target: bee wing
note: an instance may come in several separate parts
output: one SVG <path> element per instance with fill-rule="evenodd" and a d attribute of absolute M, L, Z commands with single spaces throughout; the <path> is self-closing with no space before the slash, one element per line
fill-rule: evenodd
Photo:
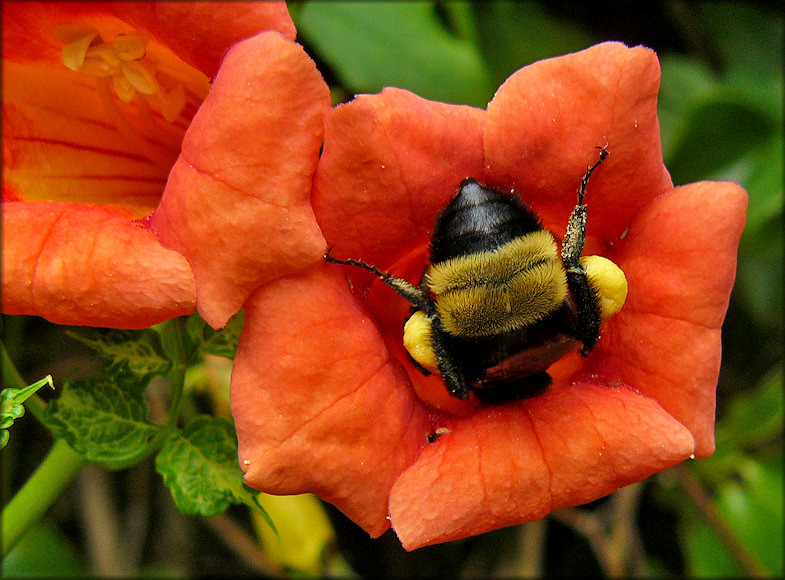
<path fill-rule="evenodd" d="M 572 337 L 559 333 L 545 341 L 523 350 L 506 359 L 500 363 L 485 370 L 480 380 L 470 386 L 480 389 L 500 383 L 510 382 L 545 371 L 554 363 L 570 352 L 578 349 L 582 345 L 579 341 Z"/>

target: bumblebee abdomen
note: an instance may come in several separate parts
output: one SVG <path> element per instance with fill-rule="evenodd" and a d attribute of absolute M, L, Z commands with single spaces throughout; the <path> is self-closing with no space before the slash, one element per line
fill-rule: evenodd
<path fill-rule="evenodd" d="M 576 350 L 581 343 L 571 336 L 572 331 L 567 310 L 563 307 L 540 321 L 512 332 L 477 338 L 461 338 L 450 335 L 444 337 L 460 362 L 462 370 L 469 384 L 474 388 L 486 388 L 496 383 L 503 383 L 516 380 L 538 372 L 544 371 L 567 352 Z"/>
<path fill-rule="evenodd" d="M 425 285 L 432 294 L 445 331 L 454 336 L 465 338 L 486 337 L 512 332 L 542 320 L 560 308 L 567 295 L 566 275 L 559 259 L 555 241 L 549 231 L 539 230 L 521 236 L 494 250 L 470 254 L 431 265 L 427 271 L 424 280 Z"/>
<path fill-rule="evenodd" d="M 496 249 L 523 235 L 543 228 L 537 215 L 516 196 L 485 188 L 472 179 L 466 179 L 462 183 L 456 196 L 436 218 L 434 231 L 431 238 L 430 261 L 434 264 L 458 257 Z"/>

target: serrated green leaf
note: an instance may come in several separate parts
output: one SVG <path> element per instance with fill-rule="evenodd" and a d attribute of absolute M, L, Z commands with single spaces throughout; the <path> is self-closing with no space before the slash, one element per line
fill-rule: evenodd
<path fill-rule="evenodd" d="M 90 461 L 106 463 L 111 467 L 125 466 L 126 462 L 134 458 L 141 458 L 160 428 L 149 421 L 147 404 L 143 398 L 138 378 L 128 373 L 116 372 L 112 374 L 104 372 L 79 380 L 65 381 L 62 395 L 48 405 L 43 419 L 56 437 L 65 439 L 74 450 L 82 454 Z"/>
<path fill-rule="evenodd" d="M 25 387 L 20 389 L 14 388 L 8 388 L 0 392 L 0 449 L 2 449 L 7 445 L 10 435 L 7 430 L 12 426 L 15 420 L 20 418 L 25 414 L 24 402 L 41 388 L 47 384 L 54 390 L 51 374 L 48 376 Z"/>
<path fill-rule="evenodd" d="M 221 513 L 232 504 L 243 503 L 263 512 L 256 499 L 258 494 L 243 483 L 243 475 L 238 463 L 236 437 L 232 422 L 226 418 L 201 415 L 192 420 L 182 431 L 174 431 L 167 436 L 156 458 L 156 467 L 170 491 L 178 508 L 187 515 L 215 516 Z"/>
<path fill-rule="evenodd" d="M 451 103 L 485 106 L 494 92 L 489 72 L 477 48 L 470 39 L 461 38 L 447 30 L 440 21 L 434 3 L 430 2 L 307 2 L 299 12 L 297 26 L 300 34 L 330 66 L 348 89 L 354 92 L 377 92 L 387 85 L 408 89 L 425 98 Z"/>
<path fill-rule="evenodd" d="M 138 331 L 122 330 L 112 330 L 105 332 L 94 329 L 89 329 L 79 333 L 68 331 L 69 336 L 91 348 L 101 357 L 108 361 L 108 369 L 113 370 L 119 367 L 125 367 L 134 374 L 145 380 L 149 380 L 152 376 L 165 374 L 171 368 L 171 362 L 164 353 L 158 333 L 151 329 L 146 329 Z"/>

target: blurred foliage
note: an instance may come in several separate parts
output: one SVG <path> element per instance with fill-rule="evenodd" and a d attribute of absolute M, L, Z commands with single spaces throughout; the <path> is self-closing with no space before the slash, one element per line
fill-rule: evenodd
<path fill-rule="evenodd" d="M 573 0 L 554 5 L 546 2 L 296 2 L 289 4 L 299 37 L 331 86 L 335 102 L 347 101 L 358 92 L 376 92 L 386 85 L 405 88 L 431 99 L 484 107 L 508 75 L 535 60 L 579 50 L 606 39 L 650 46 L 659 53 L 662 69 L 660 116 L 664 157 L 676 185 L 710 178 L 741 182 L 749 194 L 748 222 L 739 248 L 737 280 L 723 332 L 723 363 L 718 390 L 717 448 L 713 457 L 683 465 L 649 480 L 636 500 L 639 543 L 621 546 L 647 575 L 721 577 L 755 574 L 774 577 L 783 576 L 783 468 L 782 439 L 783 395 L 783 6 L 781 2 L 636 3 L 604 0 L 589 3 Z M 323 562 L 337 549 L 361 577 L 532 573 L 548 576 L 607 573 L 594 548 L 601 539 L 568 524 L 565 516 L 406 553 L 390 531 L 375 541 L 330 506 L 324 506 L 336 534 L 325 531 L 321 515 L 273 518 L 282 536 L 277 544 L 263 524 L 255 533 L 270 550 L 259 566 L 235 544 L 232 552 L 223 545 L 232 534 L 216 534 L 171 510 L 172 500 L 161 483 L 151 479 L 155 468 L 151 458 L 129 471 L 114 472 L 101 500 L 123 507 L 124 518 L 146 513 L 138 543 L 130 533 L 123 551 L 136 554 L 143 569 L 169 575 L 265 573 L 346 573 L 344 567 Z M 89 564 L 90 533 L 74 511 L 76 492 L 71 491 L 3 562 L 4 573 L 16 576 L 82 575 Z M 64 329 L 33 318 L 3 316 L 3 342 L 25 378 L 33 379 L 51 373 L 59 386 L 75 365 L 90 367 L 95 335 L 84 331 L 80 344 L 64 335 Z M 41 462 L 51 441 L 47 431 L 26 417 L 18 418 L 3 457 L 2 491 L 7 499 Z M 225 413 L 227 375 L 201 363 L 183 404 L 191 416 Z M 191 363 L 208 354 L 231 357 L 241 319 L 224 334 L 215 334 L 196 316 L 187 322 L 186 356 Z M 137 344 L 133 359 L 152 372 L 164 372 L 157 337 L 148 334 Z M 614 500 L 602 500 L 580 509 L 586 517 L 599 518 L 613 510 Z M 254 533 L 252 512 L 236 505 L 227 513 L 244 521 L 245 533 Z M 210 431 L 210 441 L 225 453 L 224 428 Z M 123 343 L 115 333 L 104 338 L 121 360 Z M 522 547 L 540 541 L 535 563 Z M 163 470 L 174 477 L 179 469 L 174 460 Z M 316 544 L 307 536 L 309 527 L 318 531 Z M 297 509 L 313 510 L 312 498 Z M 304 520 L 322 523 L 302 529 Z"/>

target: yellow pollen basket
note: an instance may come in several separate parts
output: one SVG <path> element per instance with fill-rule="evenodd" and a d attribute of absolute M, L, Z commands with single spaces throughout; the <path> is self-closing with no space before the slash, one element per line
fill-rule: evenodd
<path fill-rule="evenodd" d="M 603 322 L 621 310 L 626 300 L 628 289 L 627 280 L 622 270 L 610 260 L 601 256 L 594 255 L 581 258 L 580 263 L 586 273 L 589 282 L 596 292 L 599 299 L 599 304 L 601 312 L 601 318 Z"/>
<path fill-rule="evenodd" d="M 432 336 L 431 323 L 426 314 L 422 311 L 416 311 L 406 322 L 404 328 L 403 344 L 407 351 L 416 362 L 426 369 L 432 372 L 438 373 L 438 365 L 437 358 L 432 345 Z"/>

